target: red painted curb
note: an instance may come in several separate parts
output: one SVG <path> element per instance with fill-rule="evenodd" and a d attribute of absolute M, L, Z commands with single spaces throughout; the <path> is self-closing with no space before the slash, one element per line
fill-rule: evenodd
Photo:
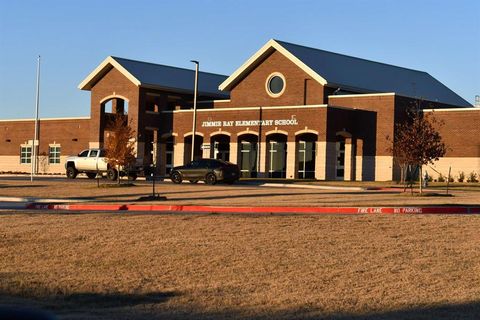
<path fill-rule="evenodd" d="M 131 205 L 127 204 L 123 205 L 115 204 L 38 204 L 34 203 L 26 206 L 26 209 L 41 210 L 89 211 L 141 211 L 168 212 L 204 212 L 227 213 L 303 213 L 326 214 L 480 214 L 480 207 L 418 207 L 414 206 L 408 207 L 233 207 L 211 206 L 194 206 L 172 205 L 139 205 L 135 204 Z"/>

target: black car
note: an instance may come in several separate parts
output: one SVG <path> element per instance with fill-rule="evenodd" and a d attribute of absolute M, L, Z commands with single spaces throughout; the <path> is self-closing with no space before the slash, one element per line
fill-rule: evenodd
<path fill-rule="evenodd" d="M 218 159 L 199 159 L 182 166 L 174 167 L 171 172 L 170 175 L 171 180 L 175 183 L 180 183 L 184 180 L 188 180 L 192 183 L 196 183 L 200 180 L 204 181 L 208 184 L 213 185 L 221 181 L 231 184 L 239 180 L 240 172 L 238 165 Z"/>

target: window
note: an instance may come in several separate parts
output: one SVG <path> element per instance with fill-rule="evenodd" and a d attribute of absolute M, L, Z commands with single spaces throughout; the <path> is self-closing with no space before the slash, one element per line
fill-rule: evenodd
<path fill-rule="evenodd" d="M 31 163 L 32 151 L 32 147 L 30 146 L 21 146 L 20 159 L 20 163 L 23 164 L 29 164 Z"/>
<path fill-rule="evenodd" d="M 99 150 L 91 150 L 89 156 L 90 157 L 97 157 L 98 151 Z"/>
<path fill-rule="evenodd" d="M 85 150 L 83 151 L 77 155 L 79 156 L 77 157 L 87 157 L 88 155 L 89 150 Z"/>
<path fill-rule="evenodd" d="M 52 164 L 59 164 L 60 162 L 61 147 L 58 145 L 53 145 L 49 146 L 49 163 Z"/>
<path fill-rule="evenodd" d="M 267 93 L 272 97 L 278 97 L 283 94 L 283 93 L 285 89 L 285 80 L 284 76 L 280 73 L 273 73 L 267 78 L 266 87 Z"/>

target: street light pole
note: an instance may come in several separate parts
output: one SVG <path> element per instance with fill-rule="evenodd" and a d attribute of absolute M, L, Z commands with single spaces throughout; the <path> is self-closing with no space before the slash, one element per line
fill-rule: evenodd
<path fill-rule="evenodd" d="M 38 58 L 37 63 L 36 95 L 35 116 L 35 128 L 34 137 L 32 145 L 31 160 L 31 181 L 33 181 L 33 176 L 36 174 L 37 160 L 36 143 L 38 139 L 38 124 L 39 102 L 39 97 L 40 91 L 39 93 L 40 83 L 40 60 L 41 58 L 39 54 Z"/>
<path fill-rule="evenodd" d="M 191 60 L 191 62 L 195 63 L 195 76 L 194 91 L 194 95 L 193 116 L 192 136 L 191 157 L 191 161 L 195 160 L 194 159 L 194 154 L 196 127 L 196 116 L 197 116 L 196 112 L 197 104 L 198 84 L 199 63 L 199 62 L 195 60 Z"/>

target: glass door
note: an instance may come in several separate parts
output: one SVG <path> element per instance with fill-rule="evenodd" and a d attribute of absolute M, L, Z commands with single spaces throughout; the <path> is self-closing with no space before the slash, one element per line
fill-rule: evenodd
<path fill-rule="evenodd" d="M 269 177 L 274 178 L 286 178 L 286 143 L 277 141 L 269 141 Z"/>
<path fill-rule="evenodd" d="M 240 146 L 240 157 L 239 162 L 242 177 L 257 177 L 257 144 L 252 142 L 246 141 L 241 141 Z"/>
<path fill-rule="evenodd" d="M 304 141 L 300 140 L 298 143 L 297 164 L 298 170 L 298 179 L 315 179 L 315 141 Z"/>

